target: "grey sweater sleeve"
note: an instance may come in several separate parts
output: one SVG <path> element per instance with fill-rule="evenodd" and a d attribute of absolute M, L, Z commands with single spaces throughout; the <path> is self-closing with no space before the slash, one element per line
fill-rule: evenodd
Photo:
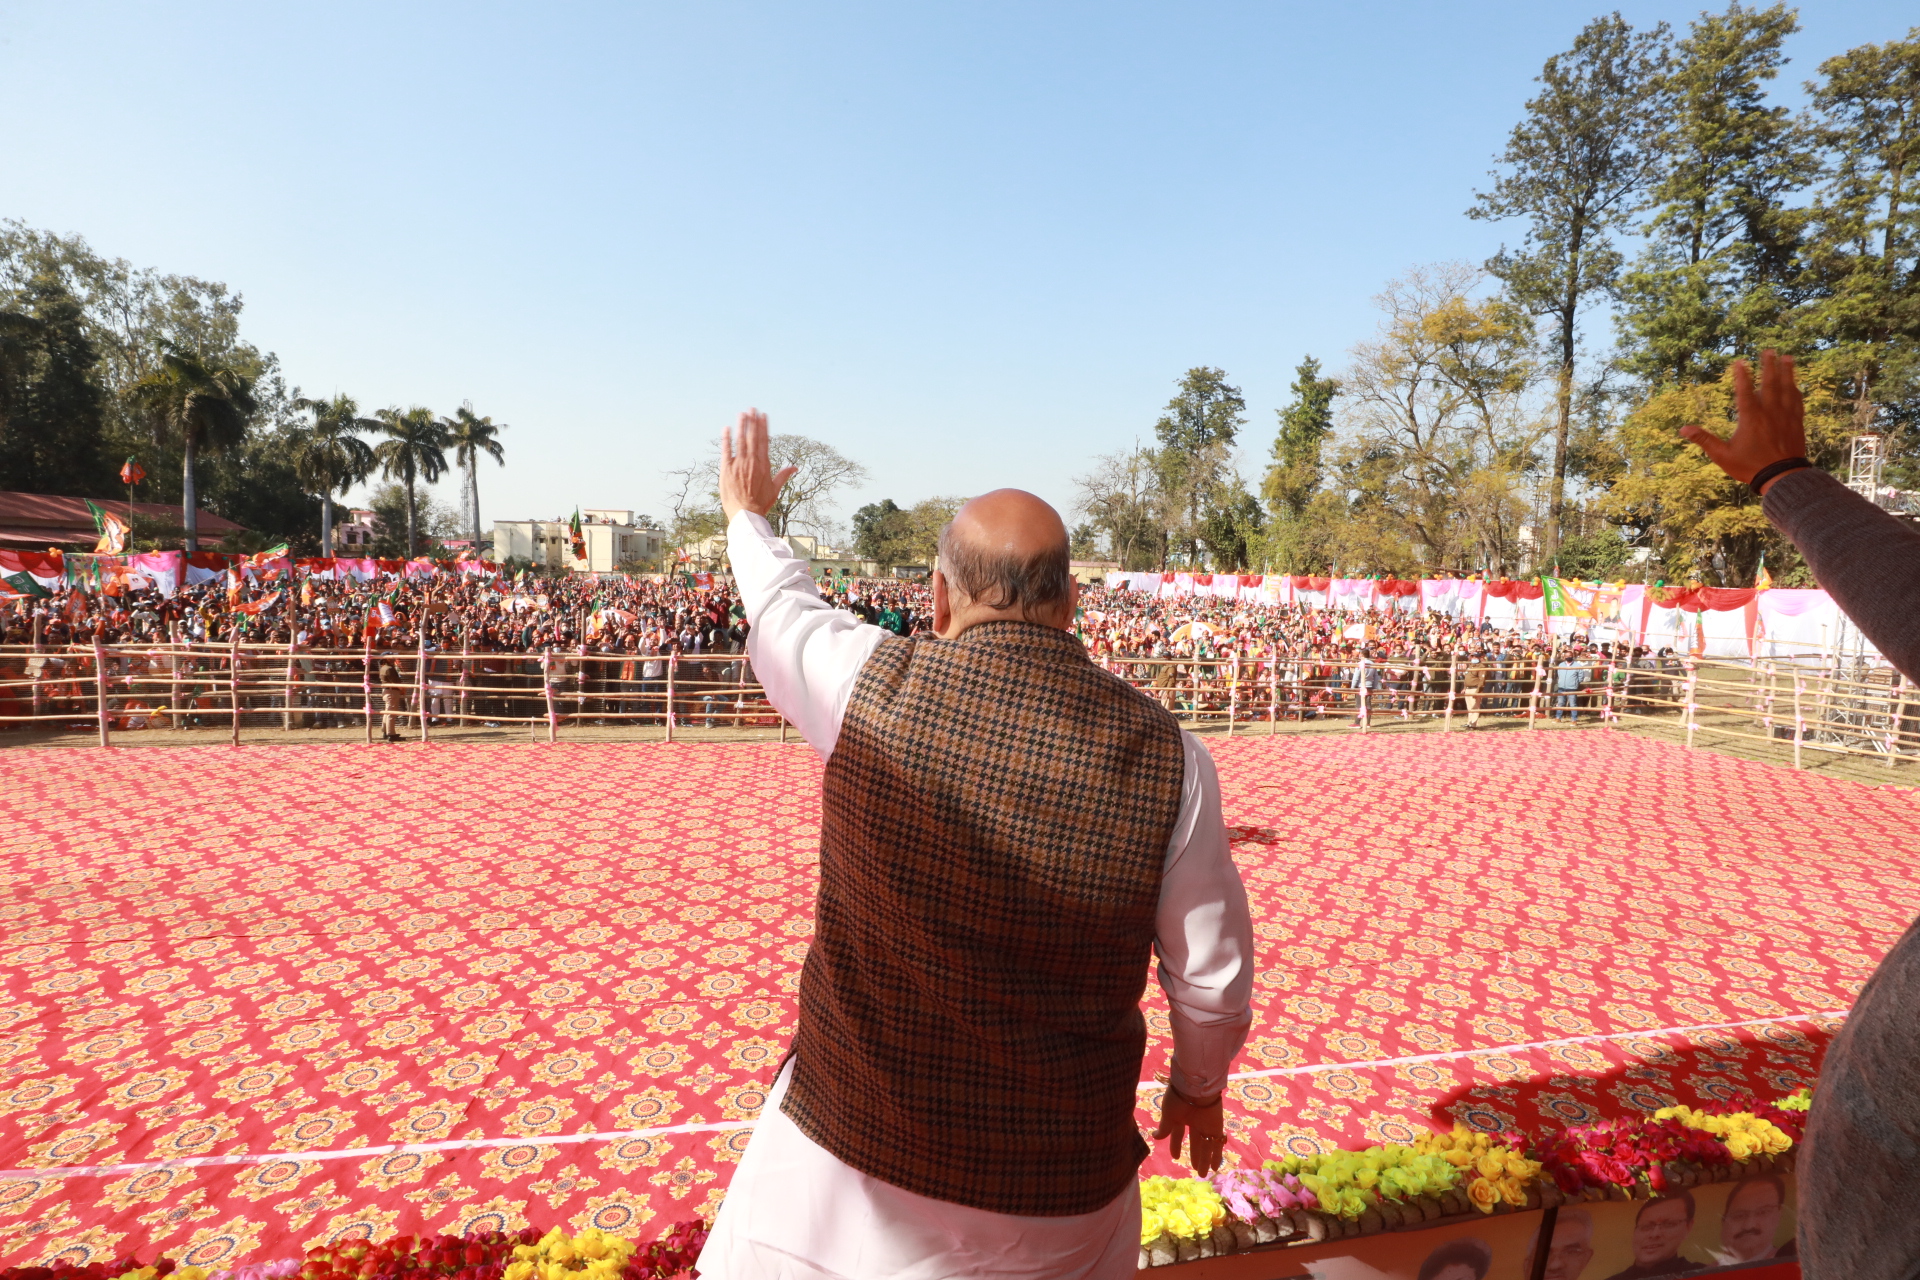
<path fill-rule="evenodd" d="M 1822 588 L 1898 670 L 1920 683 L 1920 528 L 1883 510 L 1818 468 L 1806 468 L 1786 474 L 1769 487 L 1761 505 L 1767 517 L 1801 552 Z"/>
<path fill-rule="evenodd" d="M 1900 938 L 1871 978 L 1825 1054 L 1798 1166 L 1800 1256 L 1806 1280 L 1908 1280 L 1920 1266 L 1920 1183 L 1913 1175 L 1920 1158 L 1920 923 Z M 1768 489 L 1762 508 L 1773 524 L 1799 548 L 1820 583 L 1886 657 L 1910 678 L 1920 679 L 1920 530 L 1878 508 L 1825 472 L 1807 468 L 1785 475 Z"/>

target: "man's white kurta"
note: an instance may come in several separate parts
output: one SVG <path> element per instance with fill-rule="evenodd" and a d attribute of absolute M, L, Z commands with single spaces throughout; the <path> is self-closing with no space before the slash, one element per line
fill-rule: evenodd
<path fill-rule="evenodd" d="M 770 1095 L 699 1263 L 703 1277 L 720 1280 L 778 1277 L 927 1280 L 961 1276 L 1117 1280 L 1136 1271 L 1139 1223 L 1137 1185 L 1093 1213 L 1066 1217 L 1023 1217 L 993 1213 L 911 1193 L 854 1170 L 808 1138 L 780 1111 L 790 1067 Z M 1251 928 L 1243 885 L 1231 858 L 1213 760 L 1193 736 L 1183 732 L 1184 774 L 1182 803 L 1166 855 L 1156 926 L 1160 984 L 1169 999 L 1177 1088 L 1192 1097 L 1219 1092 L 1249 1027 L 1253 958 Z M 887 632 L 823 601 L 812 582 L 807 561 L 797 559 L 761 517 L 742 512 L 729 525 L 729 554 L 748 620 L 750 660 L 771 701 L 824 758 L 831 756 L 858 674 Z"/>

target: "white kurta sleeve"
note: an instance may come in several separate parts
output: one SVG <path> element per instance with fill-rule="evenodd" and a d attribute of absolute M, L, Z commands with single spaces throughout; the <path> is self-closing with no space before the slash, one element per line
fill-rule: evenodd
<path fill-rule="evenodd" d="M 864 663 L 888 633 L 823 600 L 812 579 L 807 561 L 796 558 L 785 540 L 774 536 L 765 518 L 741 510 L 728 525 L 728 553 L 749 627 L 747 651 L 754 671 L 773 705 L 793 723 L 824 760 L 831 755 L 851 692 Z"/>
<path fill-rule="evenodd" d="M 1254 972 L 1252 929 L 1244 886 L 1232 856 L 1222 813 L 1218 776 L 1210 754 L 1190 733 L 1182 732 L 1185 766 L 1182 805 L 1168 849 L 1156 922 L 1160 985 L 1168 997 L 1173 1042 L 1171 1082 L 1188 1097 L 1208 1097 L 1224 1088 L 1232 1062 L 1242 1046 L 1251 1023 L 1250 993 Z"/>

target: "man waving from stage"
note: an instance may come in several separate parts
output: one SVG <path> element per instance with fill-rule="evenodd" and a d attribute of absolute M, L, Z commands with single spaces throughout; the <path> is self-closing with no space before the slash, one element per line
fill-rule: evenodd
<path fill-rule="evenodd" d="M 1139 1222 L 1137 1167 L 1147 1150 L 1133 1118 L 1146 1035 L 1139 1005 L 1153 951 L 1170 1004 L 1174 1049 L 1158 1133 L 1203 1173 L 1218 1165 L 1224 1135 L 1220 1095 L 1250 1022 L 1251 930 L 1243 887 L 1230 856 L 1210 755 L 1159 706 L 1095 666 L 1070 630 L 1076 601 L 1064 524 L 1044 501 L 1013 489 L 971 500 L 942 534 L 933 585 L 935 638 L 903 639 L 829 606 L 765 517 L 792 472 L 770 473 L 766 416 L 752 411 L 725 440 L 720 478 L 732 566 L 750 625 L 749 654 L 769 697 L 826 760 L 816 932 L 801 976 L 798 1031 L 699 1263 L 704 1277 L 1123 1277 L 1136 1271 Z"/>

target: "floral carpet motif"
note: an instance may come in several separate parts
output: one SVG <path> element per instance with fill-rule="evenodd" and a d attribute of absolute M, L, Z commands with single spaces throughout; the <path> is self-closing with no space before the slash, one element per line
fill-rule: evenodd
<path fill-rule="evenodd" d="M 161 1252 L 208 1267 L 287 1257 L 343 1235 L 564 1225 L 643 1237 L 717 1204 L 793 1025 L 794 991 L 811 930 L 820 765 L 805 748 L 739 744 L 188 748 L 134 753 L 9 751 L 0 829 L 0 1264 Z M 1821 1046 L 1874 964 L 1920 906 L 1920 884 L 1902 866 L 1917 829 L 1914 796 L 1596 732 L 1213 741 L 1259 936 L 1256 1022 L 1233 1089 L 1236 1157 L 1401 1139 L 1435 1122 L 1538 1128 L 1740 1091 L 1781 1094 L 1811 1079 Z M 1148 1081 L 1164 1062 L 1164 1005 L 1150 983 Z M 1177 1171 L 1157 1153 L 1146 1172 Z"/>

